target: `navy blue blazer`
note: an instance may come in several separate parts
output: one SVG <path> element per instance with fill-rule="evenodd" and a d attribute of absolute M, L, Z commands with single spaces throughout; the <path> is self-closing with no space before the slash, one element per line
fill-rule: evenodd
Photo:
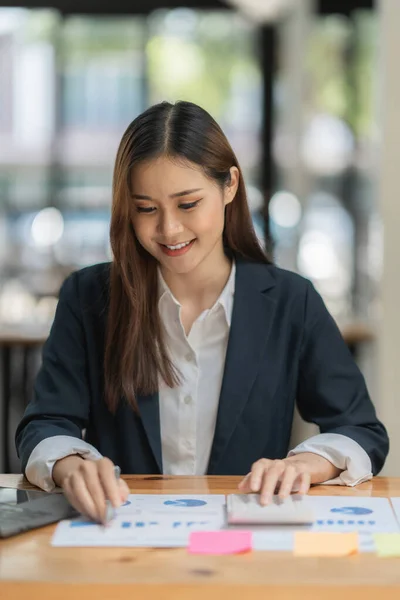
<path fill-rule="evenodd" d="M 381 469 L 388 452 L 388 438 L 385 428 L 377 418 L 363 378 L 324 303 L 310 282 L 298 275 L 273 266 L 238 259 L 233 310 L 215 432 L 207 474 L 230 475 L 245 475 L 251 468 L 252 463 L 261 458 L 284 458 L 288 452 L 295 402 L 304 420 L 318 424 L 321 432 L 337 433 L 350 437 L 363 447 L 371 459 L 374 475 Z M 70 275 L 62 286 L 54 323 L 43 351 L 43 362 L 35 384 L 34 394 L 16 431 L 16 446 L 24 471 L 31 452 L 40 441 L 51 436 L 69 435 L 81 438 L 82 430 L 86 429 L 85 439 L 129 474 L 162 474 L 162 456 L 158 393 L 138 399 L 140 417 L 122 399 L 115 415 L 111 414 L 104 401 L 103 360 L 108 298 L 110 263 L 87 267 Z"/>

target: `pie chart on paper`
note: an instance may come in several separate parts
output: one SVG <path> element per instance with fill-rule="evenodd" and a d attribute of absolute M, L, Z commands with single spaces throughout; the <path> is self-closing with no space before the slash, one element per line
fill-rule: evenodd
<path fill-rule="evenodd" d="M 373 510 L 367 508 L 354 506 L 349 507 L 333 508 L 332 507 L 331 512 L 357 516 L 361 515 L 365 515 L 373 513 Z"/>
<path fill-rule="evenodd" d="M 207 504 L 207 502 L 203 500 L 197 499 L 177 499 L 175 500 L 169 500 L 164 502 L 164 505 L 168 506 L 172 506 L 182 508 L 193 508 L 203 506 Z"/>

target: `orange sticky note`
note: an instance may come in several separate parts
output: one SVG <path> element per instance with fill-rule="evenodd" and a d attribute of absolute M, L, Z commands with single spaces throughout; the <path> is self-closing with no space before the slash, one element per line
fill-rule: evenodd
<path fill-rule="evenodd" d="M 195 554 L 232 554 L 252 551 L 252 533 L 248 531 L 238 531 L 222 530 L 220 531 L 206 531 L 192 532 L 189 539 L 189 543 L 188 552 Z"/>
<path fill-rule="evenodd" d="M 322 557 L 347 556 L 358 552 L 358 533 L 354 532 L 350 533 L 322 532 L 295 532 L 294 554 L 297 556 Z"/>

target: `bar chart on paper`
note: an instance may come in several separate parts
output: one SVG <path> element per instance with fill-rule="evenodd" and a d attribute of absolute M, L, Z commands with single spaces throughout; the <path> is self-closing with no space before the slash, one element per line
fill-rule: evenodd
<path fill-rule="evenodd" d="M 363 552 L 370 552 L 375 550 L 373 534 L 379 533 L 398 532 L 399 526 L 389 501 L 385 498 L 363 498 L 340 496 L 310 496 L 309 500 L 314 508 L 315 520 L 312 525 L 301 527 L 302 531 L 340 532 L 344 533 L 356 531 L 359 535 L 359 550 Z M 277 526 L 262 530 L 258 528 L 253 529 L 253 540 L 254 548 L 260 550 L 274 550 L 289 551 L 293 549 L 295 532 L 300 528 Z"/>
<path fill-rule="evenodd" d="M 312 530 L 337 531 L 364 531 L 372 533 L 398 531 L 398 525 L 394 514 L 389 502 L 386 498 L 365 498 L 347 497 L 343 496 L 339 497 L 310 497 L 310 499 L 315 508 L 315 512 L 317 517 Z"/>
<path fill-rule="evenodd" d="M 58 524 L 52 540 L 52 546 L 139 546 L 168 547 L 185 546 L 192 531 L 210 530 L 221 529 L 225 522 L 225 495 L 203 495 L 199 496 L 185 495 L 174 496 L 170 495 L 130 495 L 126 503 L 117 510 L 115 518 L 105 527 L 82 518 L 63 521 Z"/>

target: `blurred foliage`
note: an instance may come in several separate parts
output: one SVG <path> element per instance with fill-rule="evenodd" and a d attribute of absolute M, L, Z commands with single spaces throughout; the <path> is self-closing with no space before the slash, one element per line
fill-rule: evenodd
<path fill-rule="evenodd" d="M 347 105 L 347 97 L 346 68 L 344 51 L 351 38 L 351 29 L 346 18 L 336 15 L 322 18 L 316 20 L 309 40 L 308 55 L 306 61 L 306 69 L 308 77 L 309 102 L 313 109 L 325 111 L 342 118 L 346 117 Z"/>
<path fill-rule="evenodd" d="M 350 126 L 356 135 L 368 135 L 373 121 L 373 84 L 372 77 L 375 70 L 374 59 L 376 52 L 376 30 L 377 24 L 376 15 L 370 11 L 357 11 L 351 20 L 344 16 L 334 15 L 318 18 L 310 36 L 306 66 L 308 91 L 308 100 L 312 111 L 320 111 L 329 113 L 345 120 Z M 353 65 L 349 64 L 349 58 L 353 52 Z"/>
<path fill-rule="evenodd" d="M 142 50 L 144 46 L 145 22 L 144 17 L 128 15 L 124 18 L 118 17 L 97 17 L 73 16 L 67 18 L 63 27 L 62 36 L 65 53 L 70 63 L 75 61 L 83 62 L 91 58 L 100 59 L 104 54 L 120 53 L 130 49 Z"/>
<path fill-rule="evenodd" d="M 218 120 L 223 120 L 223 116 L 232 93 L 232 78 L 240 72 L 254 80 L 260 77 L 259 69 L 254 57 L 257 50 L 257 36 L 253 27 L 242 18 L 230 13 L 228 19 L 226 12 L 218 12 L 206 13 L 184 10 L 171 11 L 175 14 L 171 20 L 171 12 L 165 11 L 158 11 L 151 16 L 147 52 L 149 79 L 151 83 L 150 94 L 150 104 L 165 99 L 172 101 L 185 100 L 199 103 Z"/>
<path fill-rule="evenodd" d="M 40 9 L 33 11 L 31 11 L 20 9 L 21 23 L 19 27 L 24 43 L 31 44 L 42 42 L 53 42 L 55 33 L 56 32 L 61 19 L 60 15 L 56 10 L 46 9 Z M 21 26 L 23 21 L 23 26 Z"/>
<path fill-rule="evenodd" d="M 375 14 L 370 11 L 360 11 L 355 22 L 355 29 L 357 42 L 354 73 L 354 79 L 357 90 L 357 105 L 352 116 L 353 127 L 357 134 L 362 136 L 372 134 L 373 132 L 375 120 L 375 107 L 374 82 L 374 78 L 378 68 L 377 60 L 378 52 L 377 44 L 378 38 L 378 21 Z"/>

